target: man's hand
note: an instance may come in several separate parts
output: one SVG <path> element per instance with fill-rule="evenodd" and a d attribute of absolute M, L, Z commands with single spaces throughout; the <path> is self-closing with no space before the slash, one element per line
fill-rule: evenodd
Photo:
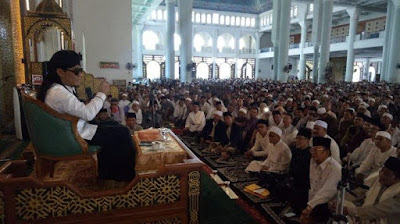
<path fill-rule="evenodd" d="M 300 221 L 302 224 L 306 224 L 310 222 L 310 215 L 312 211 L 312 208 L 309 206 L 307 206 L 307 208 L 303 210 L 300 217 Z"/>
<path fill-rule="evenodd" d="M 364 181 L 365 176 L 362 174 L 360 173 L 356 175 L 356 181 L 360 183 L 363 183 Z"/>
<path fill-rule="evenodd" d="M 108 95 L 110 91 L 110 85 L 104 78 L 103 80 L 100 84 L 99 87 L 99 91 L 105 94 L 106 95 Z"/>
<path fill-rule="evenodd" d="M 253 152 L 250 150 L 248 150 L 248 151 L 244 153 L 245 157 L 250 158 L 253 156 Z"/>

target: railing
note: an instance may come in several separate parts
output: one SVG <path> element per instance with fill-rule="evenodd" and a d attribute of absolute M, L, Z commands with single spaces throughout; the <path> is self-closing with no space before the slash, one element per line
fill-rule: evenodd
<path fill-rule="evenodd" d="M 296 49 L 300 47 L 300 44 L 298 43 L 294 44 L 290 44 L 289 46 L 289 49 Z"/>
<path fill-rule="evenodd" d="M 242 54 L 255 54 L 256 52 L 256 50 L 254 49 L 241 49 L 240 52 Z"/>
<path fill-rule="evenodd" d="M 272 52 L 272 48 L 271 47 L 269 48 L 262 48 L 260 49 L 260 53 L 265 53 Z"/>

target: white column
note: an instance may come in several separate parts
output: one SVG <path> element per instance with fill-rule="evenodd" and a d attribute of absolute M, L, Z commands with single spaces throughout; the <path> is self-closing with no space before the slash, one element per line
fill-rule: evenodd
<path fill-rule="evenodd" d="M 136 62 L 138 66 L 137 67 L 138 72 L 137 73 L 137 78 L 142 78 L 146 75 L 144 74 L 143 73 L 143 54 L 142 50 L 143 50 L 142 38 L 143 28 L 144 26 L 140 24 L 135 26 L 136 30 L 136 34 L 137 44 L 136 42 L 137 47 Z"/>
<path fill-rule="evenodd" d="M 280 40 L 279 48 L 278 77 L 278 81 L 283 82 L 287 82 L 288 76 L 288 75 L 283 69 L 288 63 L 289 40 L 290 30 L 290 20 L 291 0 L 281 0 L 280 21 L 280 36 L 279 40 Z"/>
<path fill-rule="evenodd" d="M 218 31 L 216 28 L 212 34 L 213 36 L 212 35 L 213 40 L 212 45 L 212 53 L 213 63 L 212 78 L 214 78 L 215 79 L 217 74 L 216 73 L 217 69 L 216 68 L 216 59 L 218 55 L 217 41 L 218 39 Z"/>
<path fill-rule="evenodd" d="M 259 72 L 260 68 L 259 70 L 260 66 L 259 68 L 260 63 L 259 54 L 258 54 L 260 47 L 260 38 L 262 34 L 257 32 L 256 35 L 255 40 L 256 38 L 256 49 L 255 56 L 256 54 L 255 75 L 255 79 L 257 80 L 260 76 Z"/>
<path fill-rule="evenodd" d="M 299 71 L 299 79 L 301 80 L 305 80 L 306 78 L 305 72 L 306 62 L 304 52 L 305 45 L 307 37 L 307 29 L 309 24 L 306 20 L 308 9 L 309 4 L 300 3 L 298 4 L 299 20 L 299 24 L 301 27 L 301 33 L 300 52 L 300 58 L 299 62 L 300 66 Z"/>
<path fill-rule="evenodd" d="M 318 76 L 319 56 L 319 52 L 321 36 L 322 15 L 323 9 L 323 0 L 314 0 L 313 22 L 312 33 L 312 41 L 314 45 L 313 64 L 313 82 L 316 83 L 318 82 Z"/>
<path fill-rule="evenodd" d="M 389 61 L 389 57 L 391 49 L 391 43 L 390 39 L 391 35 L 390 36 L 391 30 L 391 26 L 393 19 L 394 9 L 393 11 L 394 7 L 393 1 L 389 0 L 387 6 L 386 26 L 385 27 L 385 40 L 383 48 L 383 52 L 382 59 L 383 57 L 382 66 L 382 71 L 380 79 L 380 81 L 387 81 L 388 65 Z"/>
<path fill-rule="evenodd" d="M 400 28 L 399 30 L 400 24 L 400 0 L 393 0 L 393 20 L 391 21 L 390 36 L 391 50 L 389 54 L 389 58 L 387 66 L 387 71 L 386 80 L 390 83 L 400 83 L 400 69 L 397 67 L 400 66 L 400 52 L 397 47 L 400 42 Z"/>
<path fill-rule="evenodd" d="M 179 29 L 181 37 L 181 45 L 180 49 L 181 63 L 181 74 L 180 78 L 181 82 L 186 82 L 190 83 L 192 80 L 192 69 L 187 68 L 191 68 L 192 60 L 193 38 L 192 22 L 193 0 L 178 0 L 179 24 Z"/>
<path fill-rule="evenodd" d="M 331 36 L 332 22 L 333 4 L 333 0 L 324 0 L 323 3 L 323 15 L 321 31 L 321 38 L 320 57 L 319 70 L 318 79 L 318 83 L 324 83 L 326 82 L 325 73 L 329 59 L 330 54 Z"/>
<path fill-rule="evenodd" d="M 279 0 L 273 0 L 273 11 L 272 30 L 272 40 L 274 47 L 273 67 L 273 74 L 274 72 L 273 80 L 278 80 L 279 64 L 279 52 L 280 47 L 279 46 L 280 42 L 279 40 L 280 32 L 279 34 L 280 22 L 281 1 Z"/>
<path fill-rule="evenodd" d="M 167 20 L 166 25 L 167 23 L 166 40 L 166 50 L 165 54 L 166 58 L 166 78 L 169 79 L 174 78 L 175 74 L 175 49 L 174 45 L 175 23 L 175 0 L 167 0 L 166 3 L 167 16 Z"/>
<path fill-rule="evenodd" d="M 366 58 L 366 60 L 364 66 L 363 72 L 362 74 L 361 81 L 366 79 L 369 80 L 369 72 L 370 62 L 370 58 Z"/>
<path fill-rule="evenodd" d="M 359 8 L 355 7 L 353 8 L 346 9 L 348 14 L 350 15 L 350 20 L 349 35 L 347 41 L 348 41 L 347 58 L 346 68 L 345 81 L 347 82 L 351 82 L 353 77 L 354 63 L 355 56 L 354 51 L 354 44 L 357 31 L 359 16 Z"/>
<path fill-rule="evenodd" d="M 237 72 L 240 71 L 241 71 L 238 67 L 239 51 L 239 45 L 240 33 L 238 32 L 236 32 L 234 37 L 235 39 L 235 68 L 234 75 L 235 73 L 235 78 L 240 78 L 240 76 L 241 74 Z"/>
<path fill-rule="evenodd" d="M 291 76 L 299 77 L 298 69 L 300 68 L 298 68 L 299 64 L 299 60 L 296 56 L 294 59 L 293 57 L 290 61 L 291 65 L 292 63 L 292 68 L 291 73 L 290 71 Z"/>

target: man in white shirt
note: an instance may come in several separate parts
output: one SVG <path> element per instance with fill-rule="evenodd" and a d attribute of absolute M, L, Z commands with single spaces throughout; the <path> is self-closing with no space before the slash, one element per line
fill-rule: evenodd
<path fill-rule="evenodd" d="M 44 102 L 53 109 L 60 113 L 67 114 L 78 117 L 79 119 L 77 126 L 78 131 L 81 137 L 88 141 L 89 145 L 97 145 L 101 146 L 101 151 L 97 154 L 98 162 L 99 178 L 104 179 L 112 179 L 118 181 L 131 181 L 135 175 L 135 154 L 136 149 L 128 129 L 120 125 L 93 125 L 89 123 L 102 108 L 107 94 L 110 90 L 110 85 L 104 80 L 100 83 L 99 91 L 93 99 L 87 104 L 82 103 L 75 95 L 75 88 L 79 86 L 82 80 L 82 69 L 80 65 L 80 58 L 78 54 L 72 51 L 66 50 L 55 52 L 48 64 L 48 74 L 44 79 L 43 84 L 37 96 L 38 100 Z"/>
<path fill-rule="evenodd" d="M 327 203 L 334 197 L 337 192 L 337 186 L 342 177 L 341 169 L 342 169 L 341 165 L 336 160 L 332 158 L 329 148 L 331 144 L 331 139 L 322 137 L 314 137 L 312 149 L 310 150 L 312 158 L 310 161 L 310 182 L 309 199 L 306 207 L 302 212 L 300 219 L 302 223 L 309 223 L 306 221 L 312 220 L 318 223 L 325 223 L 329 217 L 329 209 Z"/>
<path fill-rule="evenodd" d="M 139 102 L 135 100 L 135 101 L 132 102 L 131 107 L 128 112 L 129 113 L 134 113 L 136 116 L 136 122 L 138 125 L 142 125 L 143 121 L 143 117 L 142 110 L 141 110 Z"/>
<path fill-rule="evenodd" d="M 280 174 L 284 174 L 288 173 L 291 159 L 292 155 L 290 149 L 286 144 L 281 141 L 282 132 L 279 128 L 275 127 L 271 127 L 268 135 L 270 144 L 269 145 L 267 153 L 267 159 L 264 161 L 252 161 L 248 166 L 245 171 L 248 172 L 256 172 L 263 171 Z"/>
<path fill-rule="evenodd" d="M 128 100 L 128 96 L 127 93 L 123 93 L 121 97 L 122 97 L 120 101 L 119 100 L 118 105 L 122 110 L 123 108 L 124 113 L 127 113 L 129 109 L 129 106 L 131 102 Z"/>
<path fill-rule="evenodd" d="M 265 120 L 259 120 L 257 126 L 257 131 L 255 143 L 253 147 L 245 153 L 245 156 L 250 158 L 251 157 L 266 157 L 268 154 L 268 148 L 270 144 L 268 134 L 268 122 Z"/>
<path fill-rule="evenodd" d="M 187 107 L 185 103 L 185 98 L 180 98 L 178 103 L 175 107 L 173 115 L 175 124 L 176 127 L 180 127 L 184 125 L 185 123 L 184 117 L 187 111 Z"/>
<path fill-rule="evenodd" d="M 332 139 L 327 133 L 328 124 L 325 122 L 320 120 L 316 120 L 314 125 L 313 132 L 313 136 L 316 137 L 322 137 L 331 139 L 330 146 L 331 156 L 339 163 L 341 162 L 340 155 L 340 150 L 338 145 L 335 140 Z M 311 139 L 310 146 L 312 146 L 312 141 Z"/>
<path fill-rule="evenodd" d="M 362 162 L 360 166 L 355 172 L 357 180 L 362 181 L 368 176 L 373 173 L 379 170 L 383 165 L 386 160 L 391 156 L 397 157 L 396 148 L 391 145 L 391 136 L 388 132 L 384 131 L 380 131 L 376 133 L 375 142 L 376 148 L 372 149 L 367 158 Z"/>
<path fill-rule="evenodd" d="M 201 96 L 200 101 L 200 105 L 201 111 L 203 111 L 206 117 L 207 117 L 210 112 L 211 112 L 210 109 L 211 111 L 211 106 L 207 101 L 205 96 Z"/>
<path fill-rule="evenodd" d="M 293 119 L 292 115 L 288 114 L 285 114 L 283 118 L 283 123 L 282 127 L 280 127 L 282 131 L 282 141 L 289 146 L 293 144 L 296 140 L 295 139 L 297 135 L 298 131 L 297 128 L 292 125 Z"/>
<path fill-rule="evenodd" d="M 202 131 L 204 127 L 206 122 L 204 112 L 202 111 L 200 111 L 200 105 L 198 102 L 194 102 L 192 105 L 193 111 L 189 113 L 188 117 L 186 120 L 185 128 L 183 131 L 193 136 L 195 136 Z"/>

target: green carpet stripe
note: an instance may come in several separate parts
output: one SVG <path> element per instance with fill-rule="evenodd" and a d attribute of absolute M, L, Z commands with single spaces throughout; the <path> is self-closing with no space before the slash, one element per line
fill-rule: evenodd
<path fill-rule="evenodd" d="M 199 220 L 201 224 L 254 224 L 258 223 L 238 205 L 235 201 L 230 199 L 226 194 L 210 177 L 205 171 L 201 171 L 201 184 Z"/>

